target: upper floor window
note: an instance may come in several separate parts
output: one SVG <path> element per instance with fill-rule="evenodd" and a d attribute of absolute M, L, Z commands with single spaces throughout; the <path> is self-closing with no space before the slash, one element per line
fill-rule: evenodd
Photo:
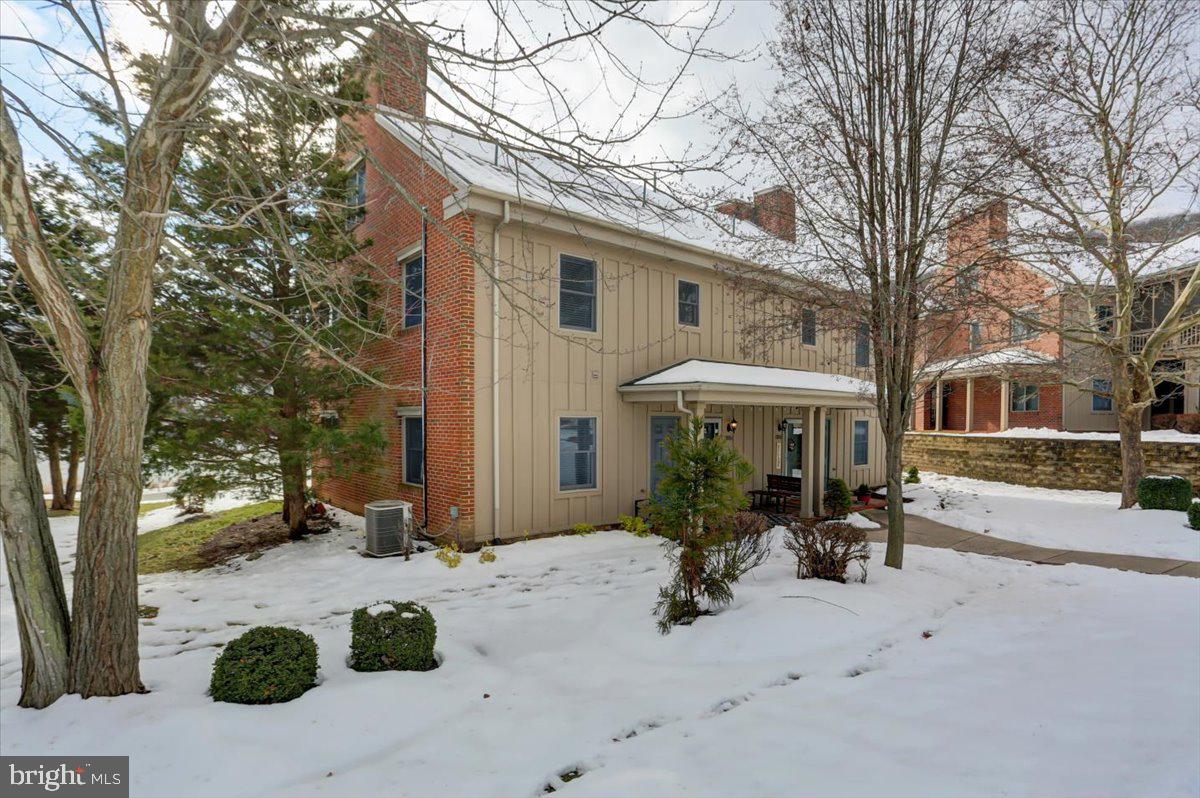
<path fill-rule="evenodd" d="M 870 352 L 871 348 L 870 331 L 869 325 L 865 322 L 860 324 L 856 332 L 855 345 L 855 366 L 860 367 L 867 367 L 870 363 Z"/>
<path fill-rule="evenodd" d="M 682 325 L 698 327 L 700 323 L 700 284 L 679 279 L 678 284 L 678 323 Z"/>
<path fill-rule="evenodd" d="M 970 292 L 977 290 L 979 285 L 979 276 L 978 272 L 975 268 L 971 267 L 958 272 L 955 277 L 956 283 L 960 290 Z"/>
<path fill-rule="evenodd" d="M 815 309 L 809 308 L 804 308 L 801 312 L 801 339 L 803 345 L 816 346 L 817 328 L 817 314 Z"/>
<path fill-rule="evenodd" d="M 594 332 L 597 330 L 597 278 L 595 261 L 568 255 L 560 255 L 559 326 L 566 329 Z"/>
<path fill-rule="evenodd" d="M 1037 330 L 1030 311 L 1019 311 L 1020 315 L 1014 316 L 1011 320 L 1011 342 L 1017 343 L 1029 340 L 1036 337 Z"/>
<path fill-rule="evenodd" d="M 1098 331 L 1102 333 L 1111 333 L 1114 325 L 1113 316 L 1113 307 L 1110 305 L 1101 305 L 1096 307 L 1095 312 L 1095 320 Z"/>
<path fill-rule="evenodd" d="M 970 351 L 977 351 L 982 345 L 982 327 L 980 322 L 976 321 L 968 322 L 969 341 L 968 339 Z"/>
<path fill-rule="evenodd" d="M 1092 412 L 1111 412 L 1113 409 L 1113 400 L 1111 395 L 1112 387 L 1112 381 L 1108 379 L 1093 378 L 1092 383 Z"/>
<path fill-rule="evenodd" d="M 348 203 L 349 211 L 347 217 L 347 222 L 351 227 L 360 220 L 365 213 L 366 199 L 366 160 L 361 158 L 357 162 L 351 165 L 350 170 L 348 192 L 349 196 Z"/>
<path fill-rule="evenodd" d="M 869 459 L 869 420 L 855 420 L 853 426 L 853 466 L 859 466 L 868 465 Z"/>
<path fill-rule="evenodd" d="M 424 316 L 424 301 L 425 291 L 423 261 L 422 254 L 415 257 L 404 264 L 404 324 L 406 328 L 422 324 Z"/>
<path fill-rule="evenodd" d="M 1011 388 L 1010 411 L 1015 412 L 1035 412 L 1040 408 L 1039 386 L 1035 384 L 1025 384 L 1013 381 Z"/>

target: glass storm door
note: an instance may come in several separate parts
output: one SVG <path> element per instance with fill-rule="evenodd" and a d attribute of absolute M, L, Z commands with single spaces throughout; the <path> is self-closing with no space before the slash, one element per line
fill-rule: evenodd
<path fill-rule="evenodd" d="M 802 467 L 803 437 L 801 425 L 788 421 L 786 425 L 784 447 L 784 475 L 795 477 L 802 477 Z"/>
<path fill-rule="evenodd" d="M 656 492 L 658 484 L 661 478 L 660 465 L 668 460 L 666 441 L 677 429 L 679 425 L 679 416 L 650 416 L 650 495 L 653 496 Z"/>

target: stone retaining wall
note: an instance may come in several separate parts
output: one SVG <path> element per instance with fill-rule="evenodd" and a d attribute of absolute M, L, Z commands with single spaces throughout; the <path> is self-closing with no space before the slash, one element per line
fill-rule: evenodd
<path fill-rule="evenodd" d="M 988 437 L 914 432 L 905 436 L 904 466 L 916 465 L 919 470 L 1008 483 L 1052 488 L 1120 491 L 1120 464 L 1119 443 L 1112 441 Z M 1200 491 L 1200 444 L 1143 443 L 1147 474 L 1176 475 L 1188 478 Z"/>

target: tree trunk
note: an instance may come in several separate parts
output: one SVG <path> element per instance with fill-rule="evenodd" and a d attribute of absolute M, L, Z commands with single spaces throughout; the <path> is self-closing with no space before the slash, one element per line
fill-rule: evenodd
<path fill-rule="evenodd" d="M 905 518 L 903 504 L 902 469 L 904 427 L 902 423 L 888 433 L 885 444 L 888 526 L 888 533 L 884 565 L 898 569 L 902 568 L 905 542 Z"/>
<path fill-rule="evenodd" d="M 305 476 L 304 459 L 293 454 L 281 455 L 282 464 L 283 498 L 283 511 L 284 519 L 289 528 L 289 537 L 294 540 L 299 539 L 308 534 L 305 507 Z"/>
<path fill-rule="evenodd" d="M 60 456 L 59 433 L 58 429 L 47 429 L 46 439 L 48 467 L 51 485 L 51 509 L 58 510 L 67 509 L 65 504 Z"/>
<path fill-rule="evenodd" d="M 72 429 L 70 435 L 69 441 L 67 478 L 64 489 L 64 504 L 63 509 L 70 510 L 75 509 L 75 501 L 78 488 L 79 467 L 81 451 L 81 441 L 79 431 Z"/>
<path fill-rule="evenodd" d="M 1145 466 L 1143 451 L 1141 445 L 1143 412 L 1140 405 L 1121 409 L 1118 419 L 1121 459 L 1121 509 L 1131 508 L 1137 501 L 1137 486 L 1144 474 Z"/>
<path fill-rule="evenodd" d="M 0 337 L 0 530 L 16 615 L 22 664 L 22 689 L 19 706 L 41 708 L 51 704 L 69 689 L 69 656 L 70 622 L 61 571 L 52 539 L 32 442 L 29 438 L 25 380 L 19 373 L 6 341 Z"/>

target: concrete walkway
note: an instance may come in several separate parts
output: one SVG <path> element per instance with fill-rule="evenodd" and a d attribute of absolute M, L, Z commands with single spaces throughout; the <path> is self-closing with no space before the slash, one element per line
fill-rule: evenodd
<path fill-rule="evenodd" d="M 971 532 L 937 522 L 923 517 L 906 514 L 906 543 L 1002 557 L 1044 564 L 1058 564 L 1075 563 L 1159 575 L 1186 576 L 1200 579 L 1200 562 L 1165 558 L 1047 548 Z M 887 513 L 883 510 L 870 510 L 862 513 L 882 526 L 869 532 L 870 540 L 878 542 L 886 541 L 887 533 Z"/>

